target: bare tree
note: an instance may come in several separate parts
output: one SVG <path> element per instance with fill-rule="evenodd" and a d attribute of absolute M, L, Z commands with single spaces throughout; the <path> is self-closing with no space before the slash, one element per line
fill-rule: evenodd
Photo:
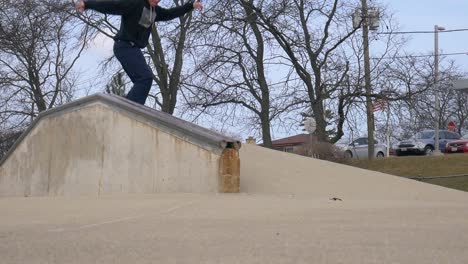
<path fill-rule="evenodd" d="M 2 160 L 9 150 L 20 136 L 22 133 L 22 131 L 12 130 L 0 130 L 0 160 Z"/>
<path fill-rule="evenodd" d="M 183 70 L 184 68 L 184 59 L 185 49 L 193 39 L 190 36 L 190 28 L 194 17 L 192 13 L 181 17 L 177 20 L 166 22 L 161 26 L 153 27 L 152 32 L 152 40 L 146 49 L 152 63 L 150 64 L 154 69 L 154 79 L 158 87 L 159 91 L 151 97 L 154 99 L 163 112 L 173 114 L 177 104 L 179 90 L 181 81 L 185 78 Z M 176 6 L 183 5 L 188 0 L 172 0 Z"/>
<path fill-rule="evenodd" d="M 204 20 L 197 23 L 197 27 L 205 32 L 204 37 L 198 40 L 196 45 L 192 50 L 197 58 L 196 76 L 184 84 L 186 88 L 184 94 L 190 103 L 189 108 L 200 107 L 202 112 L 207 111 L 207 108 L 231 107 L 239 111 L 247 111 L 250 122 L 244 122 L 243 126 L 248 126 L 261 131 L 264 146 L 272 148 L 271 122 L 287 111 L 293 110 L 295 106 L 305 100 L 297 100 L 289 89 L 290 83 L 286 80 L 281 80 L 276 76 L 276 80 L 268 76 L 273 73 L 267 68 L 279 63 L 275 54 L 271 51 L 275 49 L 269 32 L 259 26 L 256 14 L 251 5 L 254 1 L 237 1 L 221 2 L 212 5 L 211 9 L 205 13 Z M 238 109 L 234 105 L 240 106 Z"/>
<path fill-rule="evenodd" d="M 251 3 L 252 7 L 256 12 L 263 27 L 267 29 L 273 36 L 285 54 L 285 57 L 289 62 L 304 85 L 317 126 L 316 134 L 320 140 L 325 141 L 331 140 L 327 137 L 326 102 L 334 91 L 339 88 L 346 77 L 348 68 L 346 61 L 340 60 L 340 46 L 358 30 L 352 27 L 350 16 L 354 7 L 346 1 L 334 0 L 311 1 L 301 0 L 284 1 L 263 1 L 256 4 Z M 340 67 L 344 69 L 328 83 L 323 80 L 328 68 Z M 339 122 L 336 128 L 336 135 L 334 141 L 343 135 L 342 126 Z M 343 110 L 337 112 L 343 115 Z M 333 65 L 338 62 L 341 66 Z"/>
<path fill-rule="evenodd" d="M 110 82 L 106 85 L 106 92 L 110 94 L 113 94 L 121 96 L 125 96 L 126 94 L 126 83 L 124 77 L 125 73 L 122 71 L 120 71 L 112 77 Z"/>
<path fill-rule="evenodd" d="M 457 91 L 452 93 L 454 98 L 451 101 L 449 105 L 451 116 L 456 122 L 458 130 L 458 133 L 462 134 L 464 129 L 468 126 L 468 101 L 467 94 L 463 92 Z"/>
<path fill-rule="evenodd" d="M 38 5 L 37 1 L 27 0 L 22 2 L 12 1 L 3 2 L 0 11 L 0 68 L 0 86 L 1 90 L 0 97 L 0 118 L 2 122 L 7 122 L 14 126 L 20 126 L 27 123 L 39 113 L 55 106 L 71 100 L 76 76 L 74 76 L 73 67 L 83 51 L 87 37 L 87 31 L 76 33 L 73 18 L 65 11 L 68 6 L 59 1 L 51 0 L 45 0 Z"/>
<path fill-rule="evenodd" d="M 392 107 L 391 113 L 394 125 L 394 132 L 399 133 L 398 138 L 406 138 L 410 137 L 420 130 L 429 129 L 433 129 L 434 123 L 438 119 L 440 128 L 447 127 L 448 121 L 455 120 L 462 127 L 467 117 L 467 109 L 464 96 L 460 96 L 450 88 L 453 81 L 460 78 L 463 74 L 458 69 L 453 60 L 448 62 L 441 64 L 439 90 L 434 90 L 434 70 L 433 57 L 429 56 L 407 55 L 396 59 L 387 65 L 387 70 L 381 77 L 379 84 L 399 95 L 398 97 L 390 98 Z M 441 106 L 438 114 L 435 105 L 435 100 L 436 92 L 439 93 Z"/>

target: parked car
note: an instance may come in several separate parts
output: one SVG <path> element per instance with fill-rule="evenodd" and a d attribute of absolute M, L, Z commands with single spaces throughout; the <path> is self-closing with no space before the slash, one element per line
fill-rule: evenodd
<path fill-rule="evenodd" d="M 415 136 L 408 140 L 404 140 L 399 142 L 396 149 L 396 155 L 399 156 L 415 154 L 420 154 L 427 155 L 432 153 L 435 149 L 435 130 L 426 130 L 416 134 Z M 441 152 L 445 152 L 447 144 L 453 141 L 460 139 L 460 134 L 446 130 L 439 130 L 439 148 Z"/>
<path fill-rule="evenodd" d="M 468 134 L 466 134 L 458 140 L 447 143 L 446 148 L 446 153 L 468 153 Z"/>
<path fill-rule="evenodd" d="M 362 137 L 355 140 L 345 147 L 345 155 L 350 158 L 363 159 L 369 158 L 368 157 L 368 138 L 366 137 Z M 374 148 L 374 153 L 375 157 L 380 158 L 382 158 L 386 156 L 387 150 L 387 146 L 383 144 L 379 144 L 378 140 L 374 140 L 375 143 Z"/>

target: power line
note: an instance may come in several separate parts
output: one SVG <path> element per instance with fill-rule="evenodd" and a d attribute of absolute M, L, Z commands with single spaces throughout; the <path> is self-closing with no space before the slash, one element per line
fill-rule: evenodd
<path fill-rule="evenodd" d="M 436 55 L 432 54 L 429 54 L 425 55 L 410 55 L 402 56 L 388 57 L 378 58 L 376 57 L 372 58 L 373 60 L 390 59 L 394 59 L 411 58 L 416 58 L 429 57 L 433 57 Z M 439 54 L 439 56 L 451 56 L 464 55 L 468 55 L 468 51 L 466 52 L 451 53 Z"/>
<path fill-rule="evenodd" d="M 381 35 L 406 34 L 433 34 L 436 32 L 434 31 L 396 31 L 394 32 L 380 32 L 376 34 Z M 448 30 L 438 31 L 438 33 L 444 33 L 461 32 L 468 31 L 468 28 L 463 28 L 461 29 L 456 29 Z"/>

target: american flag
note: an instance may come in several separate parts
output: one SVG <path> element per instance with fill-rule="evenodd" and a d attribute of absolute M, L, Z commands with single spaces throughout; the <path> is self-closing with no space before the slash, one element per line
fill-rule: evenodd
<path fill-rule="evenodd" d="M 377 99 L 377 100 L 373 102 L 373 112 L 381 111 L 387 108 L 388 108 L 388 101 L 387 101 L 383 99 Z"/>

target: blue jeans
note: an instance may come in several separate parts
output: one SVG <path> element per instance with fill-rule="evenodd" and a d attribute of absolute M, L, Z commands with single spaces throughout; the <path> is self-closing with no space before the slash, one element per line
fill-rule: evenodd
<path fill-rule="evenodd" d="M 115 41 L 113 50 L 116 57 L 121 64 L 124 70 L 130 78 L 134 85 L 125 98 L 143 105 L 145 104 L 147 98 L 151 88 L 153 79 L 153 75 L 151 70 L 147 64 L 142 52 L 141 49 L 133 45 L 129 42 L 123 41 Z"/>

